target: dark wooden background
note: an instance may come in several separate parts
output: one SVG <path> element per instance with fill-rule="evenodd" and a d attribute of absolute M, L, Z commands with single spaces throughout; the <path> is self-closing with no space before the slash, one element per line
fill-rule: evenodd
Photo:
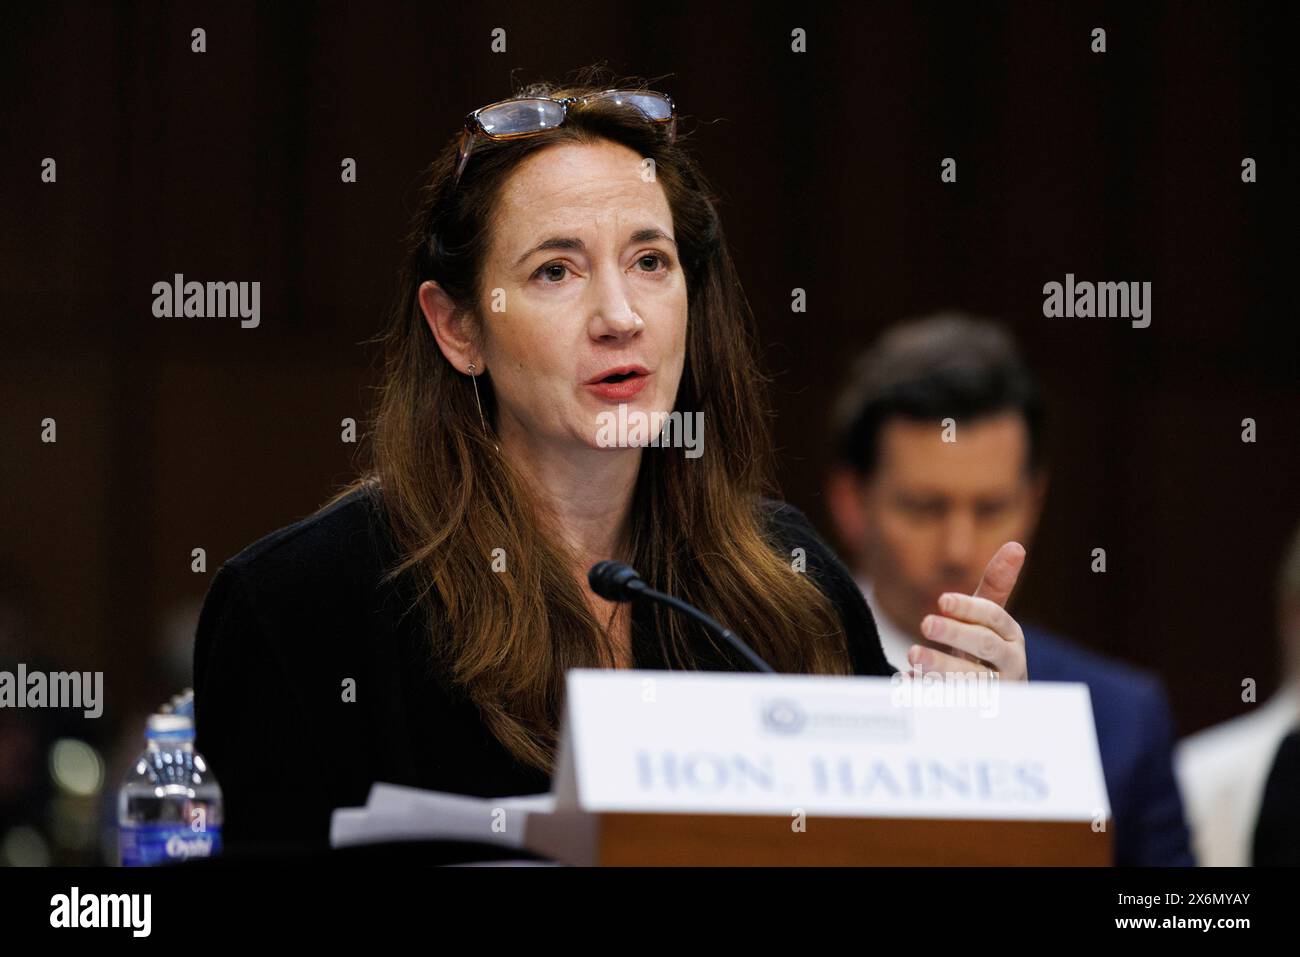
<path fill-rule="evenodd" d="M 540 4 L 58 4 L 6 11 L 0 58 L 0 290 L 0 567 L 6 600 L 22 614 L 10 653 L 49 655 L 66 667 L 106 670 L 110 715 L 153 706 L 182 670 L 198 605 L 218 564 L 257 537 L 309 513 L 353 473 L 353 447 L 339 442 L 340 419 L 363 416 L 374 380 L 366 340 L 386 313 L 417 174 L 471 108 L 512 93 L 512 85 L 602 60 L 621 73 L 652 77 L 678 100 L 690 140 L 724 199 L 723 215 L 775 380 L 783 492 L 823 526 L 824 414 L 850 358 L 891 321 L 951 305 L 1001 317 L 1015 330 L 1048 392 L 1054 484 L 1018 600 L 1019 614 L 1163 674 L 1183 733 L 1242 711 L 1240 681 L 1254 677 L 1265 696 L 1280 678 L 1272 584 L 1285 541 L 1297 522 L 1298 336 L 1291 273 L 1294 103 L 1281 84 L 1288 35 L 1277 10 L 1237 4 L 967 5 L 584 5 L 578 17 Z M 1138 331 L 1122 320 L 1044 320 L 1041 286 L 1070 272 L 1082 279 L 1153 281 L 1153 325 Z M 246 331 L 233 319 L 154 319 L 151 285 L 178 272 L 195 279 L 262 282 L 262 326 Z M 958 184 L 939 183 L 943 156 L 958 158 Z M 807 28 L 809 53 L 789 52 L 791 28 Z M 358 159 L 359 183 L 340 183 L 341 158 Z M 38 181 L 43 157 L 58 160 L 57 186 Z M 790 289 L 808 289 L 809 312 L 790 313 Z M 1109 573 L 1090 573 L 1090 551 L 1107 548 Z M 58 420 L 58 444 L 39 442 L 43 417 Z M 1242 157 L 1258 160 L 1259 183 L 1240 182 Z M 1094 26 L 1108 29 L 1108 53 L 1089 52 Z M 207 549 L 208 574 L 190 572 L 190 550 Z M 206 28 L 208 52 L 190 53 L 190 29 Z M 489 52 L 493 27 L 507 30 L 508 53 Z M 1258 420 L 1258 442 L 1240 442 L 1242 418 Z"/>

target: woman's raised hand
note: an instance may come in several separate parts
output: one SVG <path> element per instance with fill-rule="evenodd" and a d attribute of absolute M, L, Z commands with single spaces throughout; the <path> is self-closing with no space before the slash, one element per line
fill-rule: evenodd
<path fill-rule="evenodd" d="M 1024 633 L 1004 607 L 1017 581 L 1026 557 L 1025 547 L 1016 542 L 1006 542 L 990 561 L 974 594 L 944 593 L 938 600 L 939 613 L 925 616 L 921 624 L 921 632 L 930 641 L 953 649 L 954 655 L 916 644 L 908 652 L 908 663 L 922 672 L 967 673 L 989 670 L 1004 679 L 1025 681 L 1028 677 Z"/>

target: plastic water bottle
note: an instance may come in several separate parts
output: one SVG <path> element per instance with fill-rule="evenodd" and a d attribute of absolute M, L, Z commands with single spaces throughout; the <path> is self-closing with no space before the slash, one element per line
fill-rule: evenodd
<path fill-rule="evenodd" d="M 181 713 L 160 713 L 149 717 L 146 733 L 146 748 L 135 763 L 118 795 L 119 850 L 122 866 L 152 866 L 219 854 L 221 847 L 222 804 L 220 787 L 201 755 L 194 750 L 194 720 L 181 709 Z"/>

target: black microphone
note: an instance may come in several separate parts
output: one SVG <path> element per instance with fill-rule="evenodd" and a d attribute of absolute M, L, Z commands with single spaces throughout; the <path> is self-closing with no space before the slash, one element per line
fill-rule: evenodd
<path fill-rule="evenodd" d="M 646 598 L 669 606 L 693 618 L 735 648 L 751 665 L 758 672 L 775 673 L 773 668 L 764 661 L 741 639 L 710 616 L 685 601 L 650 588 L 640 577 L 635 570 L 626 564 L 610 560 L 603 560 L 592 566 L 588 574 L 589 585 L 595 594 L 609 601 L 625 602 L 640 598 Z"/>

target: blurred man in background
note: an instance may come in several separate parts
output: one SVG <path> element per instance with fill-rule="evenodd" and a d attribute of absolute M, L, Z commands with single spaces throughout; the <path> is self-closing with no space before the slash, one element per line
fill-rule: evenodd
<path fill-rule="evenodd" d="M 1029 548 L 1048 486 L 1042 448 L 1043 410 L 1039 391 L 1008 335 L 994 323 L 948 313 L 896 326 L 860 359 L 835 412 L 836 463 L 828 482 L 828 502 L 834 523 L 876 619 L 886 657 L 897 668 L 908 671 L 907 648 L 927 644 L 918 627 L 944 591 L 972 593 L 988 560 L 1002 543 L 1014 539 Z M 1030 680 L 1076 681 L 1089 685 L 1111 811 L 1116 865 L 1193 865 L 1188 833 L 1172 767 L 1173 720 L 1159 679 L 1023 623 Z"/>
<path fill-rule="evenodd" d="M 1253 706 L 1251 712 L 1187 737 L 1178 747 L 1176 764 L 1179 781 L 1186 798 L 1198 861 L 1207 866 L 1242 866 L 1256 863 L 1300 865 L 1296 831 L 1300 815 L 1300 795 L 1297 791 L 1297 726 L 1300 722 L 1300 528 L 1296 531 L 1280 572 L 1277 590 L 1278 619 L 1285 663 L 1283 686 L 1263 704 Z"/>

